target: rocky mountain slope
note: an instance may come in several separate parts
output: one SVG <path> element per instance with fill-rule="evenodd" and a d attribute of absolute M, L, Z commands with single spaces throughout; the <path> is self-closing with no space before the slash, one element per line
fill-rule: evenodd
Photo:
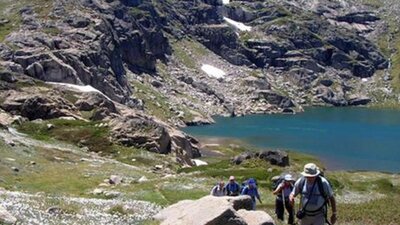
<path fill-rule="evenodd" d="M 388 26 L 379 9 L 358 1 L 253 1 L 187 1 L 93 0 L 55 1 L 41 0 L 34 3 L 21 1 L 17 3 L 7 0 L 2 5 L 2 27 L 3 33 L 1 49 L 2 67 L 13 72 L 30 76 L 44 81 L 59 82 L 93 86 L 115 101 L 154 115 L 171 124 L 179 125 L 210 121 L 207 117 L 214 114 L 243 114 L 264 112 L 297 111 L 304 105 L 330 104 L 338 106 L 366 104 L 372 100 L 380 101 L 372 94 L 383 88 L 387 96 L 392 94 L 389 84 L 390 74 L 384 72 L 390 67 L 389 57 L 380 51 L 378 43 L 380 35 Z M 218 79 L 201 70 L 206 63 L 222 70 L 226 74 Z M 244 23 L 245 30 L 237 24 Z"/>
<path fill-rule="evenodd" d="M 286 112 L 291 113 L 302 110 L 303 105 L 332 105 L 337 106 L 360 105 L 387 100 L 398 102 L 398 96 L 392 87 L 390 80 L 396 81 L 397 64 L 396 25 L 399 19 L 394 16 L 399 3 L 375 1 L 328 1 L 324 0 L 302 1 L 225 1 L 215 0 L 175 1 L 167 0 L 153 1 L 131 0 L 56 0 L 18 1 L 4 0 L 0 5 L 0 55 L 1 81 L 0 106 L 2 110 L 2 125 L 7 126 L 14 121 L 60 118 L 71 118 L 88 121 L 103 121 L 110 129 L 110 141 L 124 145 L 143 148 L 154 152 L 167 153 L 173 152 L 181 163 L 191 164 L 190 158 L 200 156 L 196 140 L 176 130 L 176 126 L 181 126 L 213 122 L 210 116 L 215 114 L 236 115 L 255 113 Z"/>

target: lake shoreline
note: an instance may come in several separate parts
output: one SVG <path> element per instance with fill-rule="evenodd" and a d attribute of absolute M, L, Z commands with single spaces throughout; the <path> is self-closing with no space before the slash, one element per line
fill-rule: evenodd
<path fill-rule="evenodd" d="M 369 171 L 399 173 L 400 168 L 397 164 L 400 154 L 396 147 L 400 145 L 398 138 L 400 134 L 400 118 L 397 110 L 384 110 L 364 108 L 333 108 L 320 107 L 307 109 L 304 113 L 292 115 L 251 115 L 237 118 L 215 117 L 216 123 L 205 126 L 187 127 L 183 131 L 200 139 L 202 144 L 223 143 L 238 143 L 250 149 L 281 150 L 310 154 L 319 158 L 329 170 L 336 171 L 344 170 L 349 171 Z"/>

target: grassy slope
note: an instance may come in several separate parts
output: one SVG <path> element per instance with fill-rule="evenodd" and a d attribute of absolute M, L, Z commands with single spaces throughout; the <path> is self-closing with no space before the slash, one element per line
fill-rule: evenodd
<path fill-rule="evenodd" d="M 23 191 L 32 193 L 43 192 L 50 195 L 76 196 L 106 198 L 105 196 L 95 196 L 89 193 L 112 174 L 117 174 L 127 179 L 127 184 L 113 187 L 105 187 L 106 190 L 113 190 L 125 193 L 119 198 L 151 201 L 164 206 L 172 204 L 184 199 L 196 199 L 208 194 L 211 187 L 220 179 L 226 180 L 230 175 L 235 175 L 240 182 L 252 176 L 258 180 L 263 201 L 258 207 L 274 216 L 274 196 L 270 193 L 271 177 L 286 172 L 291 172 L 295 174 L 302 170 L 303 163 L 311 161 L 323 166 L 317 159 L 311 156 L 290 152 L 291 166 L 286 168 L 269 165 L 259 160 L 252 160 L 239 165 L 230 165 L 230 158 L 249 148 L 226 144 L 210 149 L 220 152 L 219 156 L 207 157 L 203 158 L 210 165 L 192 168 L 181 168 L 177 166 L 171 156 L 158 155 L 138 149 L 133 149 L 107 143 L 107 137 L 108 133 L 107 128 L 99 128 L 92 123 L 73 121 L 52 120 L 41 123 L 25 123 L 18 129 L 27 133 L 31 136 L 44 141 L 41 147 L 32 147 L 21 145 L 11 147 L 0 140 L 0 157 L 2 162 L 0 166 L 0 186 L 10 190 Z M 400 216 L 400 212 L 392 206 L 400 199 L 400 176 L 396 175 L 367 172 L 350 172 L 338 171 L 325 173 L 333 185 L 339 200 L 339 224 L 396 224 Z M 73 147 L 82 139 L 86 139 L 85 145 L 91 150 L 99 144 L 104 145 L 101 160 L 92 160 L 93 155 L 78 147 Z M 156 165 L 163 165 L 178 174 L 163 178 L 164 174 L 150 171 Z M 49 130 L 45 127 L 48 122 L 54 124 L 55 128 Z M 146 176 L 149 180 L 145 182 L 137 182 L 141 176 Z M 71 149 L 71 151 L 61 151 L 52 145 Z M 13 166 L 18 167 L 21 172 L 14 172 L 9 168 Z M 31 165 L 29 161 L 35 161 L 37 165 Z M 65 205 L 69 211 L 72 206 Z M 137 167 L 132 169 L 128 164 Z M 118 161 L 106 159 L 111 158 Z"/>

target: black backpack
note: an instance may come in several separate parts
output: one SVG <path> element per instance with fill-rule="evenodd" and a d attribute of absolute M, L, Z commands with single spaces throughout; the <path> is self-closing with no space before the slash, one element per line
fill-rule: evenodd
<path fill-rule="evenodd" d="M 279 176 L 279 178 L 275 179 L 274 179 L 275 177 L 272 178 L 271 190 L 273 191 L 276 190 L 276 189 L 280 183 L 282 183 L 284 180 L 284 176 L 283 175 Z"/>
<path fill-rule="evenodd" d="M 321 174 L 317 176 L 316 180 L 318 188 L 318 189 L 320 193 L 323 197 L 325 199 L 326 203 L 328 203 L 327 199 L 328 197 L 326 192 L 325 194 L 325 189 L 323 187 L 322 181 L 321 177 L 325 177 Z M 305 184 L 306 178 L 304 177 L 299 178 L 301 179 L 299 184 L 300 190 L 303 190 Z M 331 183 L 327 180 L 330 187 L 332 188 L 332 187 Z"/>

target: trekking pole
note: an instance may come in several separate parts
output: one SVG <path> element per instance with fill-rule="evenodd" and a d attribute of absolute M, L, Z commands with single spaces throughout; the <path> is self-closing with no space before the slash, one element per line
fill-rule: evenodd
<path fill-rule="evenodd" d="M 284 219 L 284 215 L 286 210 L 286 206 L 285 199 L 286 201 L 284 194 L 284 189 L 282 189 L 282 194 L 283 208 L 283 217 Z"/>

